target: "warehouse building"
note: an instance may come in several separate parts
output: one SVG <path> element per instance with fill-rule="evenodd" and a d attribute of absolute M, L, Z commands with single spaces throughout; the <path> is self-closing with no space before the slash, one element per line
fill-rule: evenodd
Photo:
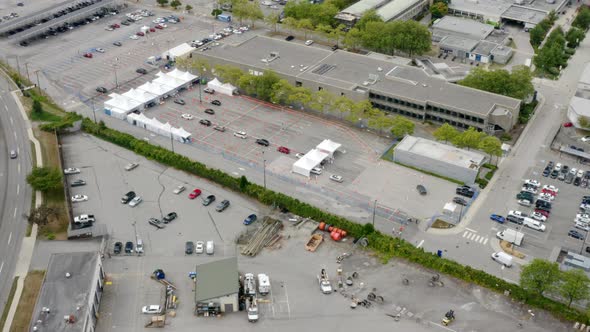
<path fill-rule="evenodd" d="M 223 43 L 204 52 L 199 52 L 199 56 L 205 58 L 212 64 L 230 64 L 254 75 L 261 75 L 266 70 L 272 70 L 294 85 L 308 88 L 312 91 L 326 90 L 338 96 L 346 96 L 356 101 L 369 100 L 374 106 L 388 113 L 404 115 L 423 121 L 431 121 L 439 124 L 448 123 L 459 128 L 465 129 L 471 127 L 487 132 L 510 131 L 517 122 L 521 101 L 516 99 L 465 87 L 450 83 L 445 80 L 431 76 L 426 70 L 406 65 L 407 59 L 373 53 L 366 55 L 357 54 L 340 50 L 333 51 L 268 37 L 256 36 L 236 46 Z"/>
<path fill-rule="evenodd" d="M 351 5 L 340 12 L 334 17 L 342 23 L 350 27 L 354 25 L 362 16 L 367 11 L 372 9 L 376 10 L 376 12 L 383 20 L 385 22 L 396 20 L 408 20 L 412 19 L 422 12 L 428 4 L 428 0 L 361 0 Z"/>
<path fill-rule="evenodd" d="M 220 313 L 231 313 L 239 310 L 238 298 L 239 292 L 239 275 L 237 261 L 237 257 L 231 257 L 195 266 L 196 268 L 195 314 L 199 315 L 216 315 Z"/>
<path fill-rule="evenodd" d="M 41 290 L 37 299 L 31 322 L 31 331 L 60 331 L 83 332 L 94 332 L 99 314 L 99 308 L 103 291 L 103 282 L 105 278 L 101 259 L 98 252 L 79 252 L 77 253 L 57 253 L 51 255 Z"/>
<path fill-rule="evenodd" d="M 508 62 L 513 52 L 511 48 L 507 46 L 510 42 L 509 34 L 501 30 L 494 29 L 493 26 L 468 19 L 450 16 L 446 16 L 435 21 L 432 27 L 432 38 L 433 42 L 438 43 L 441 53 L 450 55 L 461 60 L 475 61 L 485 63 L 494 62 L 504 64 Z"/>
<path fill-rule="evenodd" d="M 485 156 L 473 151 L 468 151 L 434 141 L 407 135 L 395 148 L 393 154 L 393 160 L 404 165 L 413 167 L 449 178 L 455 179 L 463 182 L 467 184 L 471 184 L 475 183 L 480 167 L 485 162 Z"/>

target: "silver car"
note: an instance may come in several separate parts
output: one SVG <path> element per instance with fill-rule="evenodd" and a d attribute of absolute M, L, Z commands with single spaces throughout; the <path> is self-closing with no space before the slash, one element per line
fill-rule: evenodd
<path fill-rule="evenodd" d="M 141 196 L 138 196 L 134 197 L 129 203 L 128 202 L 129 206 L 134 207 L 138 205 L 142 202 L 142 200 Z"/>

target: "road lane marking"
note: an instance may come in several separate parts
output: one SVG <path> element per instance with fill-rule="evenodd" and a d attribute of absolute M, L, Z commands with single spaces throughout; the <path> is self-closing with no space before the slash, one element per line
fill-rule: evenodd
<path fill-rule="evenodd" d="M 473 233 L 477 233 L 477 231 L 475 230 L 469 229 L 471 228 L 466 228 L 466 230 L 471 231 Z"/>
<path fill-rule="evenodd" d="M 481 237 L 478 235 L 477 234 L 474 241 L 476 242 L 479 242 Z"/>
<path fill-rule="evenodd" d="M 483 243 L 485 245 L 486 245 L 488 241 L 488 237 L 487 239 L 486 237 Z"/>
<path fill-rule="evenodd" d="M 17 133 L 15 131 L 13 133 L 16 140 L 17 136 Z"/>
<path fill-rule="evenodd" d="M 425 240 L 421 240 L 417 246 L 417 248 L 419 248 L 423 245 L 424 241 Z"/>
<path fill-rule="evenodd" d="M 10 117 L 10 121 L 13 126 L 14 122 L 12 117 Z"/>
<path fill-rule="evenodd" d="M 20 184 L 17 184 L 17 187 L 16 194 L 19 195 L 20 188 Z"/>
<path fill-rule="evenodd" d="M 12 235 L 12 231 L 9 235 L 8 244 L 9 246 L 10 244 Z"/>
<path fill-rule="evenodd" d="M 467 231 L 466 230 L 463 234 L 464 239 L 468 234 L 471 234 Z"/>
<path fill-rule="evenodd" d="M 3 268 L 4 262 L 2 262 L 2 264 L 0 266 L 0 273 L 1 273 Z"/>
<path fill-rule="evenodd" d="M 16 206 L 14 210 L 13 218 L 16 218 L 17 210 Z"/>
<path fill-rule="evenodd" d="M 18 173 L 20 174 L 21 172 L 21 167 L 20 162 L 17 166 Z"/>

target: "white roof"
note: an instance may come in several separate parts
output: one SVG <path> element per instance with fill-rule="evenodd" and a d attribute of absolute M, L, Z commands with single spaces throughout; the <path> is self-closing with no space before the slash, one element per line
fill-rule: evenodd
<path fill-rule="evenodd" d="M 191 74 L 191 73 L 179 70 L 177 68 L 173 68 L 175 69 L 165 74 L 161 72 L 155 75 L 159 76 L 161 74 L 170 76 L 180 80 L 186 83 L 186 82 L 190 82 L 198 78 L 198 76 Z"/>
<path fill-rule="evenodd" d="M 391 20 L 395 18 L 401 14 L 407 9 L 425 0 L 394 0 L 377 9 L 376 13 L 386 22 Z"/>
<path fill-rule="evenodd" d="M 359 17 L 366 11 L 370 9 L 374 9 L 392 0 L 361 0 L 341 11 L 344 13 L 347 13 L 352 14 Z"/>
<path fill-rule="evenodd" d="M 165 85 L 159 84 L 152 82 L 146 82 L 146 83 L 138 87 L 137 89 L 145 91 L 158 96 L 162 96 L 166 94 L 175 89 L 176 88 Z"/>
<path fill-rule="evenodd" d="M 152 81 L 152 83 L 160 84 L 168 86 L 173 88 L 174 89 L 178 88 L 187 83 L 171 76 L 164 74 L 162 74 L 162 75 Z"/>
<path fill-rule="evenodd" d="M 575 96 L 573 96 L 570 101 L 570 103 L 569 107 L 575 112 L 577 116 L 583 116 L 590 117 L 590 100 L 588 99 L 582 98 Z"/>
<path fill-rule="evenodd" d="M 195 49 L 188 44 L 187 43 L 183 43 L 165 52 L 164 51 L 163 57 L 167 57 L 165 56 L 169 55 L 172 57 L 180 57 L 188 54 Z"/>
<path fill-rule="evenodd" d="M 333 154 L 337 149 L 341 147 L 341 143 L 337 143 L 328 139 L 326 139 L 323 141 L 318 145 L 315 147 L 319 150 L 325 151 L 329 153 L 329 154 Z"/>
<path fill-rule="evenodd" d="M 404 151 L 426 158 L 436 160 L 457 166 L 469 169 L 477 169 L 483 163 L 485 156 L 479 153 L 462 149 L 449 145 L 423 138 L 407 135 L 402 140 L 395 148 L 394 153 L 397 151 Z"/>
<path fill-rule="evenodd" d="M 590 63 L 586 65 L 579 80 L 579 83 L 590 85 Z"/>
<path fill-rule="evenodd" d="M 186 139 L 190 137 L 191 135 L 192 134 L 181 127 L 179 128 L 172 127 L 171 131 L 174 136 L 182 137 L 182 138 Z"/>
<path fill-rule="evenodd" d="M 294 172 L 307 176 L 309 176 L 310 171 L 319 164 L 330 155 L 317 149 L 313 149 L 306 154 L 294 163 L 292 168 Z"/>
<path fill-rule="evenodd" d="M 110 99 L 104 102 L 104 107 L 111 110 L 115 108 L 127 112 L 132 110 L 138 107 L 144 103 L 138 101 L 116 93 L 109 94 Z"/>
<path fill-rule="evenodd" d="M 142 103 L 147 103 L 154 100 L 158 96 L 151 93 L 142 90 L 134 89 L 133 88 L 127 92 L 122 94 L 122 95 L 134 100 L 138 101 Z"/>

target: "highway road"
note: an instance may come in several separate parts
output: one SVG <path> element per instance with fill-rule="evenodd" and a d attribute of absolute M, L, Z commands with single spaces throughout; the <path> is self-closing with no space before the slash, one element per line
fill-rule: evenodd
<path fill-rule="evenodd" d="M 27 221 L 22 215 L 29 212 L 31 204 L 32 190 L 26 182 L 26 175 L 30 172 L 32 163 L 31 145 L 27 135 L 27 123 L 23 118 L 11 93 L 15 88 L 4 75 L 0 75 L 0 213 L 1 217 L 0 222 L 0 313 L 4 310 L 12 284 L 15 268 L 24 235 L 26 231 Z M 19 154 L 16 159 L 9 159 L 9 152 L 12 148 Z"/>

